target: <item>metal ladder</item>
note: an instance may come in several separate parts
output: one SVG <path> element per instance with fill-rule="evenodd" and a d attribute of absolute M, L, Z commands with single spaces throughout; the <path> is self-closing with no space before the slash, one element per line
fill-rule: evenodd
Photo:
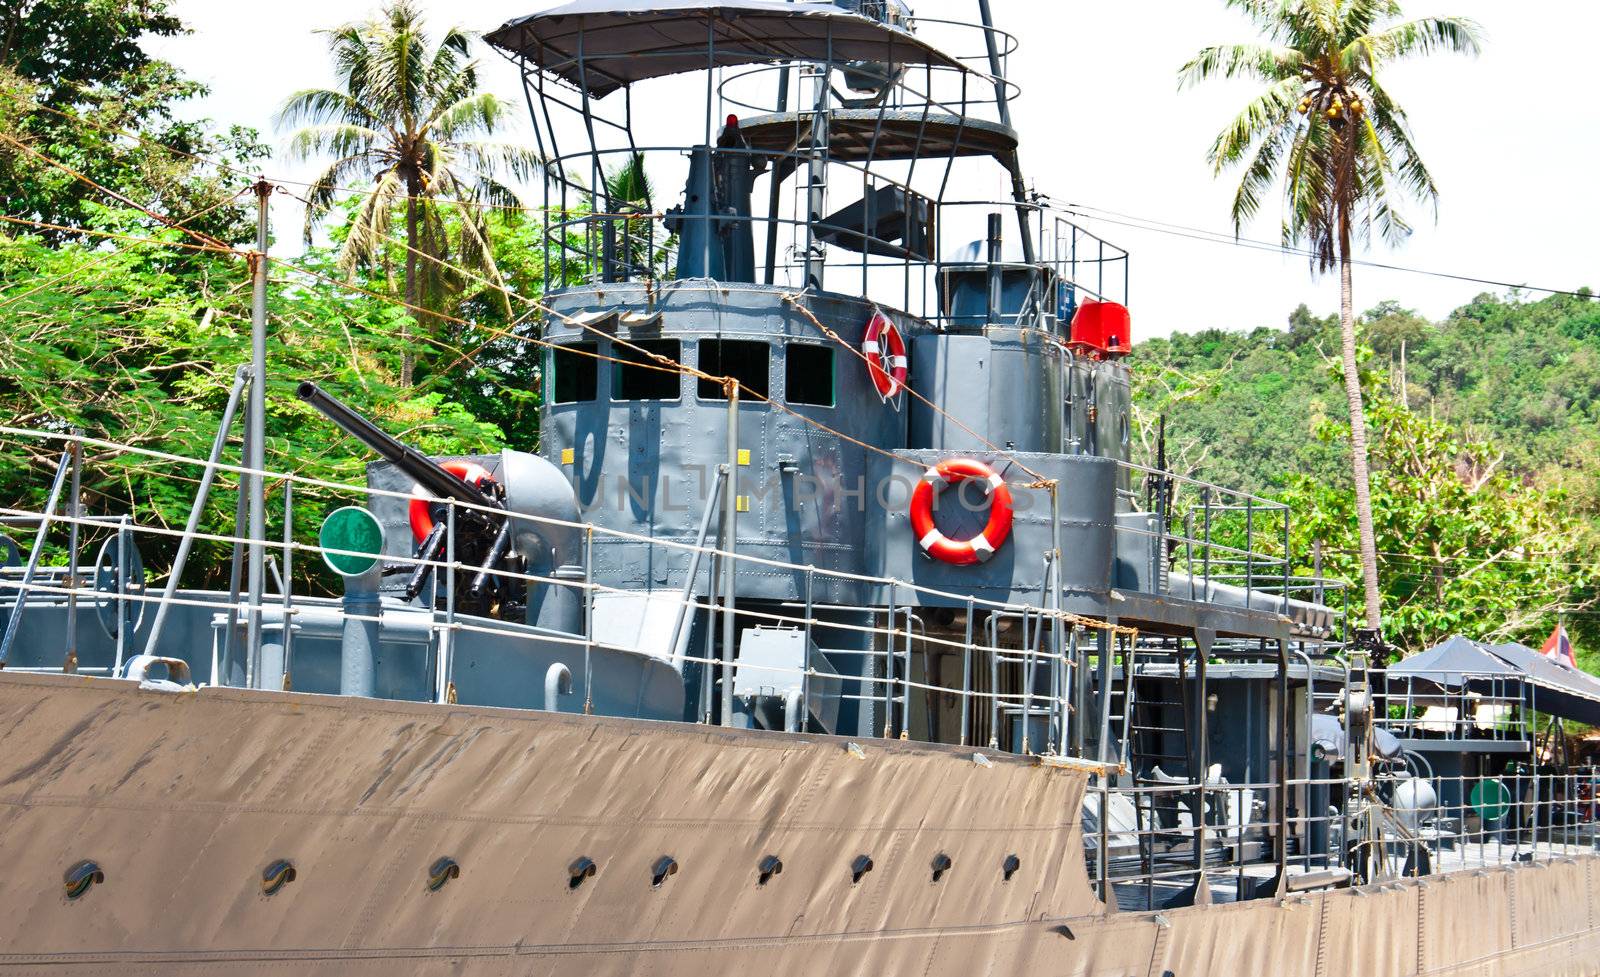
<path fill-rule="evenodd" d="M 1188 684 L 1184 653 L 1180 650 L 1173 653 L 1177 670 L 1178 699 L 1174 701 L 1139 694 L 1139 685 L 1152 686 L 1157 680 L 1150 677 L 1141 678 L 1131 675 L 1125 684 L 1132 692 L 1129 732 L 1130 763 L 1135 771 L 1143 769 L 1146 760 L 1152 768 L 1164 761 L 1168 765 L 1161 768 L 1168 776 L 1182 776 L 1192 780 L 1194 775 L 1194 751 L 1190 733 L 1192 704 L 1186 692 Z M 1161 717 L 1151 713 L 1174 707 L 1180 710 L 1179 726 L 1161 725 Z M 1168 734 L 1177 734 L 1181 741 L 1181 753 L 1165 752 L 1163 741 Z M 1181 771 L 1173 768 L 1174 763 L 1182 763 Z"/>

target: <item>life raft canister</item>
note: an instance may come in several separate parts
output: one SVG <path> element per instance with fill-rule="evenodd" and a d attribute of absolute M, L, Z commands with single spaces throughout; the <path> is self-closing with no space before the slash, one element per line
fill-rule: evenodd
<path fill-rule="evenodd" d="M 909 362 L 904 338 L 892 321 L 880 311 L 874 311 L 868 325 L 861 349 L 867 360 L 872 382 L 884 403 L 899 395 L 906 382 Z"/>
<path fill-rule="evenodd" d="M 439 501 L 420 486 L 415 486 L 408 511 L 409 521 L 416 542 L 422 543 L 434 529 L 432 507 Z M 454 460 L 441 462 L 441 467 L 466 483 L 479 489 L 494 482 L 493 476 L 482 465 L 467 461 Z"/>
<path fill-rule="evenodd" d="M 971 565 L 986 562 L 1007 539 L 1012 526 L 1013 506 L 1011 491 L 1000 476 L 985 464 L 971 459 L 957 458 L 943 461 L 927 471 L 913 490 L 909 512 L 912 527 L 923 550 L 936 559 L 954 565 Z M 968 479 L 977 479 L 987 483 L 990 506 L 988 523 L 981 532 L 967 540 L 953 540 L 943 534 L 934 524 L 933 507 L 936 495 L 948 487 L 957 485 Z"/>

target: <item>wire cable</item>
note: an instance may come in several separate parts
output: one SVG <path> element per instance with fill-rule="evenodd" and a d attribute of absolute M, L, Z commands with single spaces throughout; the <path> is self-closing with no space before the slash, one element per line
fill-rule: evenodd
<path fill-rule="evenodd" d="M 1196 241 L 1308 258 L 1313 257 L 1313 251 L 1295 246 L 1246 238 L 1236 235 L 1162 221 L 1080 203 L 1060 204 L 1065 212 L 1086 220 L 1096 220 L 1122 227 L 1148 231 Z M 1514 289 L 1593 300 L 1600 296 L 1590 292 L 1517 283 L 1357 258 L 1352 260 L 1352 264 L 1364 267 L 1510 289 Z"/>

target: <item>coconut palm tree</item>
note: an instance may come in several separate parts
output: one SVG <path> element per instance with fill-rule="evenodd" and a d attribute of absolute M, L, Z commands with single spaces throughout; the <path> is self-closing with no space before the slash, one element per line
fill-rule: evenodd
<path fill-rule="evenodd" d="M 1437 209 L 1438 189 L 1415 146 L 1406 113 L 1379 81 L 1384 68 L 1395 62 L 1440 51 L 1477 54 L 1481 40 L 1477 24 L 1461 18 L 1439 17 L 1404 20 L 1398 0 L 1224 0 L 1253 21 L 1267 42 L 1207 47 L 1180 70 L 1180 89 L 1211 78 L 1249 78 L 1266 86 L 1216 138 L 1207 156 L 1217 173 L 1242 165 L 1243 173 L 1231 210 L 1235 230 L 1240 232 L 1277 188 L 1283 193 L 1282 241 L 1308 250 L 1314 272 L 1340 271 L 1342 363 L 1351 427 L 1351 465 L 1355 486 L 1367 627 L 1376 630 L 1382 625 L 1370 491 L 1366 426 L 1358 366 L 1353 303 L 1352 266 L 1357 248 L 1368 244 L 1374 231 L 1388 244 L 1398 244 L 1411 232 L 1400 207 L 1409 200 Z"/>
<path fill-rule="evenodd" d="M 607 173 L 604 179 L 607 212 L 614 215 L 635 214 L 648 215 L 653 206 L 655 191 L 647 173 L 643 153 L 630 153 L 626 161 Z M 623 237 L 618 254 L 632 274 L 650 274 L 657 260 L 654 219 L 647 216 L 612 222 Z"/>
<path fill-rule="evenodd" d="M 522 147 L 484 140 L 509 123 L 510 103 L 478 90 L 477 62 L 471 59 L 472 34 L 452 27 L 433 45 L 413 0 L 394 0 L 376 18 L 326 31 L 340 86 L 336 89 L 305 89 L 288 97 L 275 120 L 280 129 L 304 125 L 290 137 L 290 154 L 302 160 L 324 155 L 334 158 L 309 191 L 305 225 L 307 241 L 345 188 L 361 181 L 372 187 L 350 219 L 338 262 L 345 274 L 384 262 L 393 218 L 403 208 L 406 245 L 404 280 L 405 300 L 419 320 L 427 318 L 416 309 L 438 310 L 444 294 L 463 283 L 432 258 L 447 261 L 501 286 L 501 277 L 492 255 L 490 211 L 498 207 L 513 220 L 521 203 L 503 177 L 526 178 L 541 167 L 538 155 Z M 415 359 L 408 342 L 402 364 L 401 385 L 411 385 Z"/>

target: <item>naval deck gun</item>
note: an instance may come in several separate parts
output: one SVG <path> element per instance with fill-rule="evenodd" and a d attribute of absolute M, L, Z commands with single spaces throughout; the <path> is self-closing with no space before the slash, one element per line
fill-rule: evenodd
<path fill-rule="evenodd" d="M 415 553 L 392 569 L 407 576 L 401 598 L 409 604 L 428 594 L 432 604 L 448 589 L 463 612 L 542 624 L 563 631 L 576 631 L 573 601 L 569 598 L 546 599 L 551 588 L 541 587 L 530 602 L 527 583 L 529 573 L 549 577 L 578 556 L 570 523 L 577 517 L 563 477 L 540 458 L 508 450 L 498 459 L 437 461 L 385 432 L 368 419 L 308 381 L 298 384 L 296 395 L 345 432 L 369 447 L 415 488 L 403 523 L 415 540 Z M 457 580 L 450 588 L 428 587 L 448 550 Z"/>

